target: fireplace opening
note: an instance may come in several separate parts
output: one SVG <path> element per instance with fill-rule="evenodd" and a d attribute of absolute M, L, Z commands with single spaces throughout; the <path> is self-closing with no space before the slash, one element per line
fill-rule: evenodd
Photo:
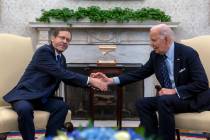
<path fill-rule="evenodd" d="M 65 102 L 68 104 L 72 112 L 72 119 L 79 120 L 85 120 L 89 118 L 89 108 L 90 104 L 89 99 L 90 89 L 88 89 L 66 85 L 64 85 Z M 107 92 L 106 93 L 102 93 L 98 90 L 94 95 L 93 101 L 94 103 L 95 113 L 94 115 L 96 120 L 112 120 L 116 119 L 116 111 L 117 93 L 116 86 L 110 86 Z M 143 98 L 144 96 L 144 81 L 142 80 L 137 82 L 127 85 L 123 87 L 123 99 L 122 116 L 123 120 L 138 120 L 138 116 L 135 107 L 135 103 L 138 98 Z M 97 66 L 89 64 L 88 64 L 69 64 L 67 68 L 73 71 L 84 74 L 89 75 L 90 69 Z M 123 73 L 131 71 L 136 69 L 142 66 L 139 62 L 138 64 L 123 64 L 119 66 L 119 67 L 123 69 Z M 112 74 L 108 74 L 108 76 L 117 76 L 113 74 Z"/>

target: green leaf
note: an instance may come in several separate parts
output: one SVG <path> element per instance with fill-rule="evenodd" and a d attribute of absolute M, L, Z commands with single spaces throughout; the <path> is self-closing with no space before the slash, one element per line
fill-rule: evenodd
<path fill-rule="evenodd" d="M 60 20 L 65 21 L 63 22 L 68 22 L 68 20 L 76 20 L 78 21 L 82 19 L 87 18 L 92 22 L 99 22 L 106 23 L 109 21 L 115 21 L 120 23 L 127 22 L 131 21 L 131 20 L 135 21 L 139 21 L 141 22 L 147 20 L 154 20 L 163 22 L 167 22 L 171 21 L 171 17 L 170 16 L 165 14 L 166 13 L 160 10 L 161 9 L 149 8 L 150 7 L 134 10 L 127 8 L 122 9 L 121 7 L 116 7 L 112 9 L 101 9 L 100 7 L 96 6 L 89 6 L 91 7 L 83 8 L 85 7 L 80 7 L 76 10 L 71 9 L 64 7 L 66 8 L 60 9 L 52 9 L 48 10 L 42 9 L 42 15 L 38 18 L 36 18 L 36 21 L 44 22 L 45 23 L 49 23 L 51 19 Z"/>
<path fill-rule="evenodd" d="M 134 129 L 135 132 L 143 137 L 145 137 L 145 129 L 143 127 L 139 127 Z"/>
<path fill-rule="evenodd" d="M 87 127 L 89 128 L 93 128 L 94 126 L 93 125 L 93 121 L 89 119 Z"/>

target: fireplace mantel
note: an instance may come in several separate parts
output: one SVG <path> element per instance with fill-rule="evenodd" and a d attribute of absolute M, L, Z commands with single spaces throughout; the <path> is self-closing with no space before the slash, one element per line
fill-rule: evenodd
<path fill-rule="evenodd" d="M 82 22 L 71 22 L 67 23 L 61 22 L 43 23 L 39 22 L 30 22 L 29 25 L 30 27 L 35 28 L 52 28 L 67 27 L 74 28 L 72 29 L 78 28 L 82 29 L 93 28 L 112 28 L 121 28 L 119 29 L 127 28 L 125 29 L 132 28 L 141 28 L 143 29 L 150 28 L 155 25 L 162 23 L 160 22 L 154 21 L 149 21 L 145 22 L 134 22 L 120 23 L 112 22 L 104 23 L 100 23 Z M 178 22 L 162 22 L 163 23 L 167 24 L 168 25 L 172 28 L 177 28 L 179 24 Z"/>
<path fill-rule="evenodd" d="M 162 22 L 153 21 L 149 21 L 145 22 L 135 22 L 119 23 L 113 22 L 105 23 L 101 23 L 79 22 L 71 22 L 67 23 L 61 22 L 43 23 L 39 22 L 30 22 L 28 26 L 38 31 L 38 40 L 37 47 L 41 46 L 44 44 L 49 43 L 50 39 L 50 32 L 53 28 L 57 28 L 68 27 L 72 29 L 73 38 L 71 42 L 71 44 L 149 44 L 148 35 L 149 29 L 153 26 L 161 23 Z M 178 27 L 179 23 L 177 22 L 166 22 L 164 23 L 168 25 L 173 29 Z"/>

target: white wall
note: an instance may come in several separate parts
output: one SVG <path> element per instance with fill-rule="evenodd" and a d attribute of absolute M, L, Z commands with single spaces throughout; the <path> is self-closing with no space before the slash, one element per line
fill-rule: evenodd
<path fill-rule="evenodd" d="M 210 33 L 210 0 L 0 0 L 0 32 L 4 32 L 17 34 L 25 36 L 32 36 L 35 46 L 36 44 L 36 32 L 29 27 L 28 26 L 28 22 L 35 21 L 36 17 L 40 16 L 41 12 L 41 9 L 46 9 L 67 7 L 72 9 L 80 6 L 83 7 L 95 5 L 100 6 L 105 8 L 120 7 L 127 7 L 135 9 L 139 9 L 143 7 L 150 7 L 159 8 L 163 10 L 172 17 L 172 21 L 176 22 L 180 22 L 180 26 L 176 30 L 177 37 L 180 39 L 184 38 L 188 38 L 199 35 L 208 34 Z"/>

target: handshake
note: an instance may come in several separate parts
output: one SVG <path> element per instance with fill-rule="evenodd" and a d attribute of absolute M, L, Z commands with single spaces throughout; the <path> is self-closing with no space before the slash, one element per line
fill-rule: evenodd
<path fill-rule="evenodd" d="M 91 73 L 89 78 L 89 82 L 90 86 L 94 89 L 98 89 L 102 91 L 106 91 L 108 90 L 108 86 L 111 84 L 113 84 L 113 78 L 109 78 L 104 74 L 100 72 L 96 72 L 98 73 Z"/>

